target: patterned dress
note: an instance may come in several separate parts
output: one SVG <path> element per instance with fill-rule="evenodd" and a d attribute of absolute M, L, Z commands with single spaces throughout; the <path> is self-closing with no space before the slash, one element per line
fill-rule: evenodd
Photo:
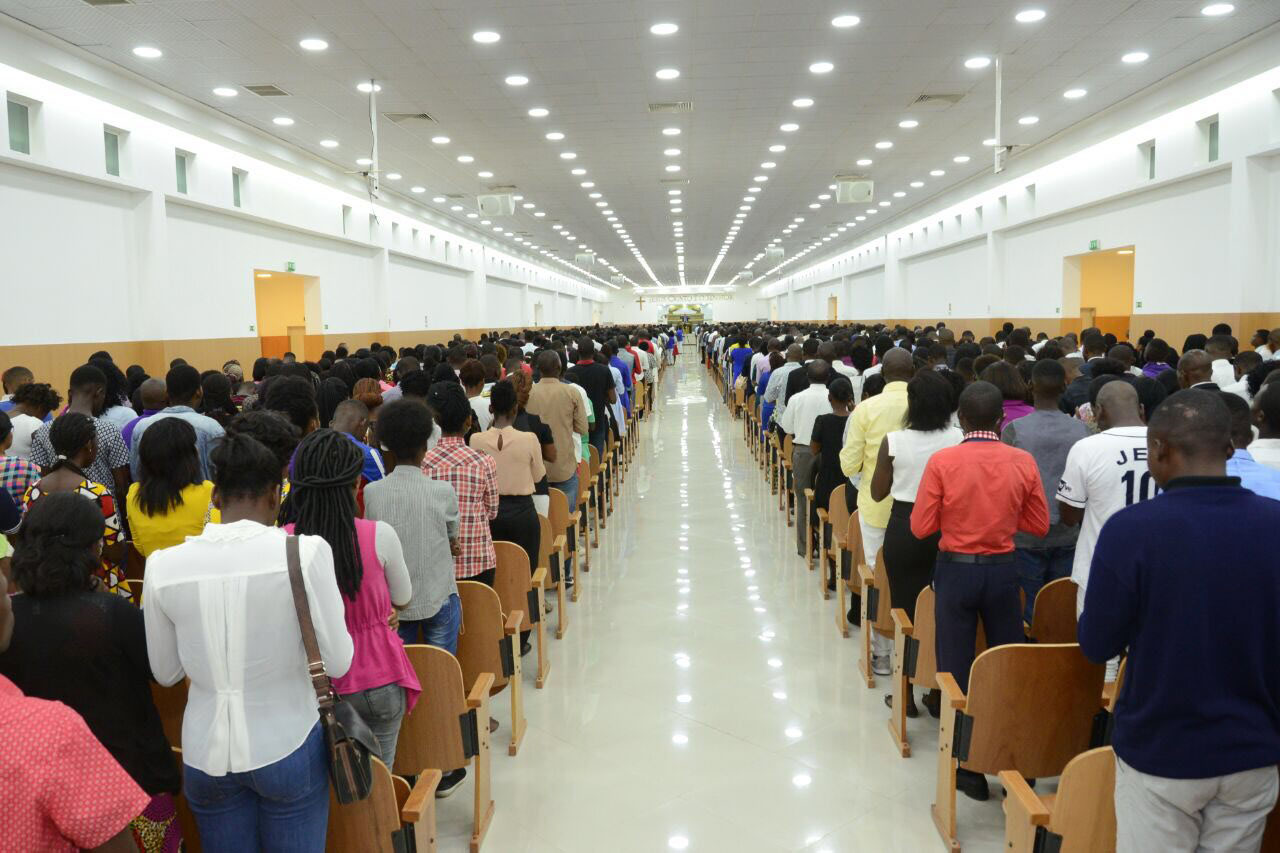
<path fill-rule="evenodd" d="M 121 540 L 121 527 L 119 518 L 111 492 L 101 484 L 84 479 L 71 491 L 94 502 L 102 512 L 104 523 L 104 546 L 114 545 Z M 110 560 L 104 554 L 97 574 L 107 591 L 126 597 L 131 595 L 121 567 Z M 24 512 L 44 494 L 37 482 L 30 486 L 23 498 Z"/>

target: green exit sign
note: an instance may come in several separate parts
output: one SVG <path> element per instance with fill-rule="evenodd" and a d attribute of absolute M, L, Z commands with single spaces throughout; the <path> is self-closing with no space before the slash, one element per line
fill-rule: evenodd
<path fill-rule="evenodd" d="M 1096 251 L 1100 249 L 1100 241 L 1096 239 L 1092 239 L 1089 244 L 1089 251 Z M 289 270 L 292 271 L 292 268 Z"/>
<path fill-rule="evenodd" d="M 286 267 L 287 265 L 287 272 L 291 273 L 296 272 L 296 265 L 294 261 L 288 261 Z M 1092 247 L 1096 249 L 1096 246 Z"/>

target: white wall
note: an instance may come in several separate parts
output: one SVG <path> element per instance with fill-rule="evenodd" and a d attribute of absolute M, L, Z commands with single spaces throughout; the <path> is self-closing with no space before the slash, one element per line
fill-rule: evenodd
<path fill-rule="evenodd" d="M 0 110 L 0 246 L 13 282 L 39 287 L 45 297 L 72 308 L 58 324 L 13 324 L 5 344 L 255 337 L 254 269 L 284 270 L 291 260 L 299 273 L 319 279 L 322 326 L 308 332 L 337 334 L 436 329 L 515 327 L 533 323 L 531 286 L 555 294 L 547 322 L 590 323 L 593 305 L 606 298 L 607 289 L 546 258 L 503 243 L 390 193 L 371 205 L 361 181 L 302 151 L 10 22 L 0 22 L 0 91 L 31 104 L 32 154 L 8 150 L 7 110 Z M 102 135 L 106 125 L 123 131 L 120 177 L 106 174 Z M 174 154 L 188 153 L 187 192 L 178 192 Z M 233 204 L 232 169 L 245 172 L 240 208 Z"/>

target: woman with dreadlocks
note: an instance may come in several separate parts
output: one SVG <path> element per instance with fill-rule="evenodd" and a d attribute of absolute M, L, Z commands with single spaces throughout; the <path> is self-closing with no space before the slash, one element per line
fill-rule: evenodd
<path fill-rule="evenodd" d="M 395 628 L 396 612 L 411 603 L 412 587 L 399 538 L 390 524 L 356 518 L 355 492 L 365 459 L 359 448 L 343 433 L 321 428 L 308 435 L 298 447 L 292 466 L 290 503 L 294 522 L 285 528 L 294 533 L 321 536 L 333 550 L 335 575 L 345 608 L 345 622 L 355 647 L 351 667 L 343 677 L 332 679 L 336 692 L 355 707 L 378 740 L 381 760 L 389 767 L 393 766 L 401 720 L 414 705 L 422 689 Z"/>

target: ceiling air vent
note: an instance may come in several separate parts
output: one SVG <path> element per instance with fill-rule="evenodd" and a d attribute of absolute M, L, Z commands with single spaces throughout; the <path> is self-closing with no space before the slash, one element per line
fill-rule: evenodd
<path fill-rule="evenodd" d="M 94 6 L 104 6 L 125 5 L 129 5 L 133 3 L 133 0 L 83 0 L 87 5 Z"/>
<path fill-rule="evenodd" d="M 650 113 L 689 113 L 693 112 L 693 105 L 691 101 L 682 101 L 678 102 L 651 103 L 647 106 Z"/>
<path fill-rule="evenodd" d="M 680 186 L 689 185 L 689 179 L 673 178 L 669 178 L 667 179 L 660 179 L 660 184 L 668 186 Z"/>
<path fill-rule="evenodd" d="M 428 114 L 424 113 L 384 113 L 383 116 L 394 123 L 401 125 L 411 125 L 419 123 L 428 123 L 435 124 L 436 120 Z"/>
<path fill-rule="evenodd" d="M 467 197 L 465 194 L 455 193 L 447 193 L 445 197 L 454 200 L 464 199 Z"/>
<path fill-rule="evenodd" d="M 254 94 L 264 97 L 275 97 L 288 96 L 288 93 L 274 85 L 244 85 L 241 87 Z"/>
<path fill-rule="evenodd" d="M 962 94 L 949 94 L 923 93 L 918 98 L 913 101 L 911 106 L 944 108 L 949 107 L 959 102 L 965 96 Z"/>

